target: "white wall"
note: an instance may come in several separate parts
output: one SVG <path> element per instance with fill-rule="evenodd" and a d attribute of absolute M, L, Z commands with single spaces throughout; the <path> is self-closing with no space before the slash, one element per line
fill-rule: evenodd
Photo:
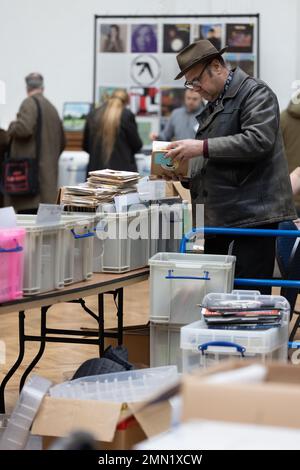
<path fill-rule="evenodd" d="M 281 107 L 285 107 L 291 94 L 291 85 L 293 81 L 300 78 L 300 59 L 297 54 L 297 43 L 300 38 L 300 29 L 297 25 L 300 9 L 297 0 L 220 0 L 152 0 L 148 2 L 136 0 L 0 0 L 0 80 L 6 81 L 6 105 L 0 105 L 0 125 L 5 125 L 13 118 L 25 94 L 24 78 L 29 72 L 38 71 L 45 75 L 46 95 L 56 106 L 61 114 L 63 101 L 88 101 L 92 100 L 94 14 L 116 14 L 157 14 L 240 14 L 260 13 L 260 75 L 277 93 Z"/>

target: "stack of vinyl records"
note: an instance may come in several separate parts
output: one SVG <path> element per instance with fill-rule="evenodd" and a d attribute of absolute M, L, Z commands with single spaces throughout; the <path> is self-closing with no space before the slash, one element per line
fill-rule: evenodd
<path fill-rule="evenodd" d="M 89 176 L 87 182 L 89 187 L 96 188 L 104 188 L 109 189 L 118 193 L 125 194 L 131 192 L 136 191 L 136 185 L 139 179 L 139 173 L 134 172 L 120 171 L 107 169 L 103 170 L 100 170 L 89 172 Z"/>
<path fill-rule="evenodd" d="M 201 310 L 202 315 L 208 328 L 217 329 L 238 329 L 242 330 L 249 329 L 253 329 L 257 330 L 277 327 L 281 326 L 282 316 L 282 311 L 273 304 L 264 304 L 259 301 L 230 300 L 229 302 L 222 302 L 222 304 L 207 307 L 203 307 Z"/>
<path fill-rule="evenodd" d="M 86 208 L 95 211 L 100 204 L 113 202 L 114 198 L 119 195 L 124 195 L 136 191 L 136 185 L 139 179 L 139 174 L 135 172 L 118 171 L 106 169 L 106 170 L 91 171 L 86 183 L 78 186 L 66 186 L 61 189 L 61 193 L 60 202 L 66 206 L 72 208 Z"/>

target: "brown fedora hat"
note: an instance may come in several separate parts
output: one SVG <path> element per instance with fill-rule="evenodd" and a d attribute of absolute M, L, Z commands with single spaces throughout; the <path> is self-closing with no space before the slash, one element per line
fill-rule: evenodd
<path fill-rule="evenodd" d="M 212 59 L 223 54 L 227 50 L 227 46 L 222 49 L 218 51 L 214 45 L 207 39 L 203 39 L 195 42 L 191 44 L 186 47 L 176 56 L 179 67 L 181 71 L 174 79 L 177 80 L 184 76 L 187 71 L 200 62 L 204 62 L 208 59 Z"/>

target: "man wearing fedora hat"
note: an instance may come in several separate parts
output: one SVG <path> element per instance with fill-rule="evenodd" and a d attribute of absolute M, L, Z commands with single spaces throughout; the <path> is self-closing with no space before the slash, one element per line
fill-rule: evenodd
<path fill-rule="evenodd" d="M 238 67 L 232 70 L 228 69 L 222 57 L 227 48 L 218 50 L 207 40 L 199 40 L 183 49 L 177 56 L 180 72 L 175 79 L 186 76 L 185 86 L 198 92 L 208 101 L 207 106 L 197 118 L 199 125 L 195 138 L 172 142 L 166 155 L 176 161 L 191 159 L 197 157 L 204 160 L 202 165 L 192 166 L 191 177 L 189 185 L 194 211 L 198 204 L 204 204 L 205 226 L 218 227 L 250 227 L 276 229 L 279 222 L 296 218 L 287 166 L 279 126 L 280 119 L 278 102 L 275 94 L 264 82 L 249 76 Z M 205 239 L 205 253 L 226 254 L 230 248 L 237 258 L 236 277 L 272 278 L 275 253 L 275 238 L 265 237 L 254 237 L 212 236 Z M 265 293 L 269 293 L 270 289 L 260 288 Z"/>

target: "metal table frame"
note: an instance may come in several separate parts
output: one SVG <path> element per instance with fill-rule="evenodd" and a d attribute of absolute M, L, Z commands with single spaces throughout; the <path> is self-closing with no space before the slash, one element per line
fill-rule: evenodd
<path fill-rule="evenodd" d="M 26 342 L 40 342 L 40 347 L 37 353 L 22 375 L 20 381 L 19 390 L 21 390 L 28 375 L 42 358 L 47 342 L 87 344 L 97 345 L 99 349 L 99 357 L 104 353 L 104 337 L 117 338 L 119 346 L 123 340 L 123 288 L 130 285 L 147 280 L 149 276 L 149 267 L 121 274 L 95 274 L 91 280 L 67 286 L 62 289 L 43 294 L 27 297 L 0 305 L 0 314 L 19 311 L 19 353 L 17 359 L 2 381 L 0 387 L 0 413 L 5 413 L 5 387 L 20 366 L 24 358 Z M 85 312 L 94 318 L 98 324 L 98 331 L 88 331 L 53 328 L 47 328 L 47 314 L 51 306 L 64 302 L 79 303 Z M 104 308 L 104 294 L 113 295 L 116 304 L 118 325 L 117 332 L 106 332 L 104 328 L 105 313 Z M 40 308 L 40 335 L 27 335 L 25 331 L 26 309 Z M 92 295 L 98 295 L 98 308 L 96 313 L 87 307 L 83 298 Z"/>

